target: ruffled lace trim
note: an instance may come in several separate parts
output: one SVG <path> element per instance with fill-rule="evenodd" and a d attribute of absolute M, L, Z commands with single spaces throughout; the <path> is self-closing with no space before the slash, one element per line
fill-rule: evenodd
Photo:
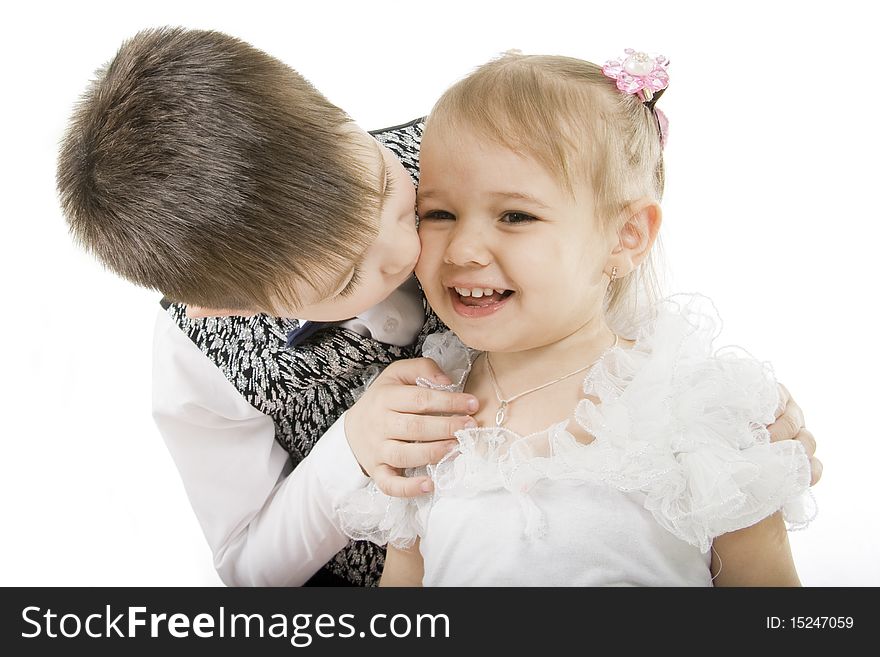
<path fill-rule="evenodd" d="M 815 504 L 809 490 L 810 464 L 801 444 L 793 440 L 771 443 L 765 425 L 773 422 L 780 398 L 771 368 L 736 347 L 711 351 L 722 326 L 711 300 L 697 295 L 679 295 L 659 303 L 643 324 L 632 349 L 615 348 L 585 375 L 584 395 L 574 411 L 574 421 L 596 439 L 588 445 L 577 441 L 568 430 L 568 420 L 526 437 L 502 428 L 481 428 L 457 432 L 459 447 L 428 471 L 435 483 L 435 496 L 471 496 L 487 490 L 505 489 L 517 498 L 523 511 L 524 535 L 537 539 L 546 531 L 543 514 L 528 493 L 541 480 L 599 482 L 625 492 L 642 491 L 645 507 L 669 532 L 706 552 L 716 536 L 751 525 L 781 509 L 790 529 L 802 529 L 815 517 Z M 389 498 L 371 484 L 348 499 L 340 510 L 344 531 L 354 538 L 408 548 L 422 532 L 434 496 L 412 500 Z M 429 336 L 422 353 L 438 362 L 455 383 L 445 389 L 462 390 L 475 355 L 450 332 Z"/>

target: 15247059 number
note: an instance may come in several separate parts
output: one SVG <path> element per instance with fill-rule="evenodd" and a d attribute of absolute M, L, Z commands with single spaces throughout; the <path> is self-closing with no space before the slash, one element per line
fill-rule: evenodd
<path fill-rule="evenodd" d="M 834 616 L 794 616 L 790 618 L 791 626 L 794 629 L 850 629 L 854 626 L 854 621 L 852 617 Z"/>
<path fill-rule="evenodd" d="M 768 616 L 766 619 L 766 629 L 851 629 L 854 625 L 854 619 L 850 616 L 796 616 L 788 617 Z"/>

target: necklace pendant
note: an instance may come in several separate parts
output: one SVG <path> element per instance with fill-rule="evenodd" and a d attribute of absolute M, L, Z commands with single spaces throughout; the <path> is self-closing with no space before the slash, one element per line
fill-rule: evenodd
<path fill-rule="evenodd" d="M 500 427 L 503 423 L 505 419 L 506 415 L 506 411 L 507 403 L 503 401 L 497 412 L 495 417 L 496 427 Z"/>

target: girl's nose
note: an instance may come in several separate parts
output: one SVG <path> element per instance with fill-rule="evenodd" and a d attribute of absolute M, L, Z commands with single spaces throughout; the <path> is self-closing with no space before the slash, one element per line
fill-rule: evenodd
<path fill-rule="evenodd" d="M 489 264 L 491 259 L 485 236 L 483 230 L 477 225 L 469 226 L 467 222 L 459 220 L 451 231 L 444 258 L 444 263 L 459 266 L 485 266 Z"/>

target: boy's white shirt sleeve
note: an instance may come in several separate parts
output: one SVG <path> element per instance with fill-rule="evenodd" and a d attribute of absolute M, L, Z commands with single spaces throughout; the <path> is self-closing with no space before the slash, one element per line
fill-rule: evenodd
<path fill-rule="evenodd" d="M 319 439 L 309 455 L 293 471 L 286 450 L 276 442 L 273 420 L 250 405 L 213 363 L 209 361 L 164 311 L 160 311 L 155 330 L 153 373 L 153 416 L 181 475 L 187 494 L 214 555 L 214 565 L 226 585 L 263 586 L 301 585 L 349 542 L 338 526 L 335 510 L 342 498 L 368 482 L 349 447 L 344 431 L 344 415 Z"/>

